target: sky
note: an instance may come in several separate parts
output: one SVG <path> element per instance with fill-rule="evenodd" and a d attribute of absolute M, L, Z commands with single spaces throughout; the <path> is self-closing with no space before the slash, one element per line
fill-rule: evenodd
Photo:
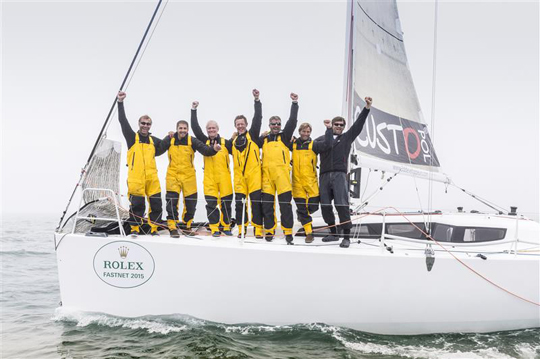
<path fill-rule="evenodd" d="M 198 99 L 201 124 L 211 119 L 219 121 L 221 135 L 228 136 L 233 132 L 233 118 L 239 114 L 253 115 L 251 89 L 260 89 L 263 106 L 263 128 L 271 114 L 287 118 L 290 105 L 289 92 L 299 93 L 300 121 L 312 122 L 315 136 L 323 133 L 323 120 L 340 114 L 343 95 L 346 2 L 273 2 L 195 2 L 169 1 L 127 89 L 126 110 L 133 127 L 141 114 L 149 114 L 153 120 L 152 134 L 162 138 L 181 119 L 189 119 L 191 102 Z M 61 214 L 74 187 L 129 65 L 156 3 L 145 1 L 105 2 L 89 1 L 48 2 L 3 1 L 2 5 L 1 214 Z M 518 206 L 518 211 L 538 220 L 540 171 L 539 127 L 539 2 L 466 2 L 444 1 L 439 2 L 437 67 L 434 128 L 431 127 L 434 14 L 434 3 L 430 1 L 397 1 L 409 64 L 422 109 L 429 126 L 443 171 L 458 185 L 503 207 Z M 426 208 L 428 201 L 427 183 L 410 177 L 397 177 L 370 204 L 370 210 L 390 205 L 406 209 Z M 436 183 L 433 188 L 433 209 L 450 210 L 463 205 L 466 209 L 490 210 L 454 189 Z M 115 113 L 107 137 L 119 139 L 124 147 L 122 157 L 124 162 L 126 150 Z M 380 174 L 369 174 L 367 194 L 378 187 Z M 165 189 L 166 155 L 158 159 L 160 178 Z M 197 155 L 198 179 L 202 184 L 202 157 Z M 204 206 L 198 207 L 197 218 L 204 219 Z"/>

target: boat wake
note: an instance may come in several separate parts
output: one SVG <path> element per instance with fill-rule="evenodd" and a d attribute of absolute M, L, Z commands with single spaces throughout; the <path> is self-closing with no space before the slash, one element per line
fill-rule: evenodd
<path fill-rule="evenodd" d="M 176 333 L 188 330 L 189 328 L 188 324 L 183 324 L 183 320 L 173 321 L 161 319 L 161 317 L 135 318 L 122 318 L 99 313 L 92 313 L 77 311 L 66 310 L 62 308 L 57 308 L 52 320 L 55 321 L 75 323 L 77 327 L 88 327 L 93 325 L 114 328 L 123 328 L 135 330 L 142 329 L 151 334 L 156 333 L 166 335 L 170 333 Z M 193 325 L 194 323 L 189 323 Z"/>
<path fill-rule="evenodd" d="M 534 329 L 486 334 L 441 334 L 414 336 L 388 336 L 372 334 L 320 323 L 314 323 L 278 326 L 259 324 L 240 324 L 230 325 L 202 320 L 186 315 L 149 316 L 136 318 L 122 318 L 100 313 L 91 313 L 57 308 L 52 320 L 64 323 L 74 329 L 91 332 L 98 331 L 118 330 L 142 337 L 153 338 L 157 335 L 176 345 L 184 341 L 190 350 L 203 351 L 211 347 L 219 353 L 249 353 L 249 357 L 265 357 L 268 353 L 275 357 L 282 357 L 275 352 L 277 347 L 284 349 L 283 356 L 295 355 L 300 357 L 313 355 L 314 346 L 324 346 L 323 352 L 333 346 L 334 353 L 328 352 L 329 357 L 336 357 L 338 352 L 347 352 L 349 357 L 362 358 L 366 355 L 374 355 L 380 358 L 471 359 L 505 359 L 514 358 L 529 359 L 538 358 L 540 353 L 540 330 Z"/>

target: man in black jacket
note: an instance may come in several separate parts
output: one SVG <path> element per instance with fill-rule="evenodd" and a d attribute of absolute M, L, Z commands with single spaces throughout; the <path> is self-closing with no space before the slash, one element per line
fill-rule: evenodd
<path fill-rule="evenodd" d="M 373 100 L 369 97 L 365 98 L 366 105 L 349 130 L 344 133 L 345 121 L 344 117 L 335 117 L 332 121 L 332 126 L 334 138 L 331 148 L 327 151 L 320 154 L 321 161 L 320 178 L 320 187 L 321 209 L 323 217 L 330 229 L 331 234 L 323 238 L 323 242 L 338 241 L 338 237 L 332 205 L 333 199 L 339 218 L 340 222 L 339 226 L 343 234 L 343 240 L 339 247 L 347 248 L 350 244 L 350 231 L 352 227 L 350 215 L 348 189 L 349 187 L 347 179 L 348 165 L 348 159 L 351 148 L 353 142 L 362 130 L 369 112 Z"/>

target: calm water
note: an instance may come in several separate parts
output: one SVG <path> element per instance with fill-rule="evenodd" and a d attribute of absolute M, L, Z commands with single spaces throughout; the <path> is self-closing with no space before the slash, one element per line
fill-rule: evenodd
<path fill-rule="evenodd" d="M 540 358 L 540 329 L 490 334 L 465 334 L 414 336 L 379 336 L 318 323 L 279 327 L 260 325 L 225 325 L 183 316 L 149 317 L 134 319 L 126 319 L 94 313 L 68 313 L 59 308 L 60 298 L 52 233 L 57 223 L 57 217 L 40 217 L 30 219 L 7 217 L 3 219 L 1 252 L 2 274 L 1 302 L 2 314 L 2 358 L 236 358 L 378 358 Z"/>

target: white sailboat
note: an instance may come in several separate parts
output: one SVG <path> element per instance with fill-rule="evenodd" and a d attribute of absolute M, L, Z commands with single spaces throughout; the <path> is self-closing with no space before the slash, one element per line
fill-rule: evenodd
<path fill-rule="evenodd" d="M 94 152 L 82 180 L 80 208 L 70 219 L 62 222 L 55 234 L 61 295 L 63 308 L 131 317 L 150 315 L 185 314 L 207 320 L 226 323 L 261 323 L 273 325 L 321 322 L 380 334 L 413 334 L 459 332 L 485 332 L 540 327 L 540 225 L 512 211 L 492 213 L 423 213 L 401 213 L 389 206 L 370 213 L 363 211 L 367 201 L 358 202 L 352 217 L 354 238 L 348 249 L 320 241 L 326 230 L 324 222 L 314 223 L 316 238 L 313 243 L 288 246 L 280 237 L 271 243 L 253 237 L 212 239 L 203 227 L 196 236 L 180 238 L 139 236 L 135 239 L 125 236 L 122 225 L 126 214 L 119 204 L 119 170 L 121 159 L 119 144 L 100 137 L 99 145 Z M 350 124 L 363 105 L 361 98 L 370 94 L 376 101 L 352 154 L 351 173 L 359 177 L 358 168 L 369 168 L 390 174 L 405 175 L 448 183 L 452 182 L 442 171 L 424 121 L 409 70 L 395 2 L 356 1 L 350 4 L 347 20 L 349 25 L 343 114 Z M 116 227 L 117 234 L 95 233 L 95 226 Z M 302 236 L 299 224 L 294 230 Z"/>

